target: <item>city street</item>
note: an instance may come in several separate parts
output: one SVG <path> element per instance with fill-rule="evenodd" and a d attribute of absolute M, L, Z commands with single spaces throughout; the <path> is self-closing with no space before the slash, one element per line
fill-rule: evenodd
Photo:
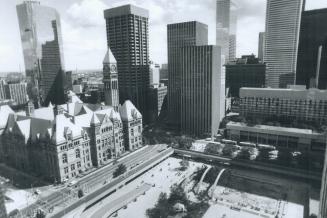
<path fill-rule="evenodd" d="M 54 213 L 59 210 L 59 211 L 78 200 L 77 195 L 77 191 L 80 189 L 84 190 L 85 196 L 100 188 L 104 185 L 105 181 L 108 182 L 112 179 L 112 175 L 115 170 L 119 164 L 124 164 L 127 168 L 129 170 L 139 164 L 156 156 L 166 146 L 162 145 L 156 145 L 152 146 L 146 147 L 139 151 L 134 152 L 129 155 L 118 160 L 118 163 L 114 165 L 109 165 L 99 169 L 82 178 L 76 180 L 78 181 L 74 187 L 66 187 L 46 197 L 38 199 L 39 201 L 22 210 L 18 216 L 24 217 L 32 215 L 34 210 L 38 208 L 41 208 L 47 212 L 53 212 Z"/>

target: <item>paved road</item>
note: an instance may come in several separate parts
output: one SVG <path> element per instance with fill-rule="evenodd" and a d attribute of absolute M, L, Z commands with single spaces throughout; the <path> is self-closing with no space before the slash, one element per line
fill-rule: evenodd
<path fill-rule="evenodd" d="M 303 170 L 280 166 L 276 165 L 259 162 L 243 160 L 232 159 L 230 158 L 222 157 L 215 155 L 206 154 L 202 152 L 180 149 L 174 149 L 175 154 L 176 154 L 193 158 L 199 158 L 204 159 L 207 161 L 209 160 L 214 161 L 218 161 L 230 164 L 232 166 L 240 168 L 246 168 L 265 171 L 268 172 L 275 173 L 283 175 L 292 176 L 297 178 L 314 180 L 315 181 L 320 181 L 321 179 L 321 174 L 314 172 L 307 171 Z"/>
<path fill-rule="evenodd" d="M 151 187 L 151 185 L 149 184 L 143 184 L 142 186 L 132 191 L 127 193 L 108 203 L 102 207 L 91 216 L 91 218 L 101 218 L 105 217 L 106 218 L 126 205 L 137 197 L 149 190 Z"/>
<path fill-rule="evenodd" d="M 173 153 L 173 149 L 169 148 L 165 150 L 157 153 L 157 154 L 151 156 L 138 166 L 129 171 L 124 175 L 126 176 L 121 176 L 105 185 L 93 192 L 85 196 L 69 206 L 52 216 L 54 218 L 59 218 L 63 217 L 66 213 L 75 209 L 84 204 L 87 205 L 91 205 L 89 204 L 95 201 L 95 200 L 105 196 L 105 194 L 119 185 L 125 183 L 130 179 L 144 172 L 144 170 L 150 167 L 157 162 L 161 162 L 163 158 L 165 158 Z"/>
<path fill-rule="evenodd" d="M 138 165 L 154 156 L 159 153 L 162 147 L 160 146 L 150 146 L 140 151 L 131 153 L 128 157 L 122 158 L 118 160 L 118 164 L 114 165 L 109 165 L 99 169 L 93 172 L 89 175 L 82 178 L 77 182 L 76 187 L 72 188 L 67 187 L 60 190 L 46 197 L 40 199 L 39 201 L 20 211 L 21 213 L 16 217 L 27 217 L 33 213 L 31 212 L 38 208 L 48 209 L 57 206 L 62 205 L 71 199 L 71 201 L 77 200 L 77 190 L 81 188 L 86 188 L 90 192 L 95 191 L 100 185 L 102 186 L 105 180 L 108 180 L 112 178 L 112 174 L 116 169 L 119 164 L 124 164 L 128 169 L 134 166 Z"/>

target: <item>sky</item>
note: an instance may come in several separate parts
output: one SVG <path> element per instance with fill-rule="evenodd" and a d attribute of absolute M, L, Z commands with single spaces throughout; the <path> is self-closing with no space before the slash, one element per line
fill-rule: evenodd
<path fill-rule="evenodd" d="M 150 14 L 149 21 L 149 40 L 150 60 L 160 64 L 166 63 L 167 59 L 167 24 L 180 22 L 197 20 L 208 25 L 209 35 L 209 44 L 215 44 L 215 0 L 40 0 L 41 4 L 52 7 L 57 9 L 61 17 L 65 65 L 65 70 L 70 70 L 101 69 L 103 58 L 106 52 L 106 38 L 105 21 L 103 17 L 103 10 L 109 8 L 126 4 L 133 4 L 148 9 Z M 17 16 L 16 11 L 16 4 L 22 3 L 22 0 L 0 0 L 0 72 L 19 71 L 24 72 L 24 63 Z M 266 0 L 234 0 L 237 6 L 238 21 L 237 26 L 237 56 L 254 53 L 257 54 L 258 44 L 258 33 L 265 30 L 265 20 Z M 308 10 L 327 7 L 327 0 L 306 0 L 306 10 Z"/>

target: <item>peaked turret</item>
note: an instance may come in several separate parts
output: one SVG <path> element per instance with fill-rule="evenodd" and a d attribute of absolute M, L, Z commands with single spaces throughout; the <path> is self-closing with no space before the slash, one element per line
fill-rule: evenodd
<path fill-rule="evenodd" d="M 104 64 L 116 64 L 117 62 L 115 58 L 110 49 L 109 47 L 104 58 L 103 63 Z"/>

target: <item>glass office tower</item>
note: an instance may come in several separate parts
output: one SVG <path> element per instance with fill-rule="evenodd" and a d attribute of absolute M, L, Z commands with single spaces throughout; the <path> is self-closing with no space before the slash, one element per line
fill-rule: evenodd
<path fill-rule="evenodd" d="M 60 18 L 58 12 L 52 8 L 40 5 L 40 3 L 36 1 L 26 1 L 16 6 L 20 30 L 25 66 L 26 75 L 29 83 L 28 94 L 34 103 L 46 105 L 50 102 L 57 104 L 64 103 L 64 62 L 62 42 Z"/>

